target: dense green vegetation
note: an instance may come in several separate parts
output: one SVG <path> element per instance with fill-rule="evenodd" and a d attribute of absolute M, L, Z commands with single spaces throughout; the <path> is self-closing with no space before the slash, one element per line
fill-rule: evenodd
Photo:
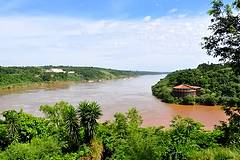
<path fill-rule="evenodd" d="M 220 61 L 227 62 L 231 67 L 236 75 L 240 76 L 240 28 L 240 0 L 234 0 L 233 3 L 224 4 L 223 0 L 212 0 L 212 7 L 209 11 L 209 15 L 211 15 L 211 25 L 208 27 L 211 33 L 208 37 L 204 37 L 203 48 L 207 50 L 207 54 L 215 57 L 219 57 Z M 238 101 L 238 105 L 235 104 L 235 100 L 231 100 L 234 102 L 227 103 L 223 109 L 228 117 L 229 115 L 228 122 L 222 124 L 221 128 L 224 132 L 223 136 L 227 143 L 231 143 L 240 142 L 240 137 L 239 139 L 240 131 L 240 110 L 239 99 Z"/>
<path fill-rule="evenodd" d="M 233 0 L 233 3 L 226 4 L 225 5 L 223 0 L 212 0 L 212 7 L 208 12 L 211 17 L 211 24 L 208 28 L 211 34 L 207 37 L 204 37 L 203 48 L 206 49 L 208 55 L 210 55 L 214 57 L 219 57 L 219 60 L 225 63 L 229 63 L 234 70 L 236 74 L 240 74 L 240 49 L 239 45 L 240 39 L 240 1 L 238 0 Z"/>
<path fill-rule="evenodd" d="M 36 160 L 40 159 L 47 160 L 51 159 L 56 160 L 76 160 L 80 158 L 85 159 L 98 159 L 137 160 L 141 159 L 158 160 L 180 160 L 191 159 L 196 160 L 217 159 L 234 159 L 236 160 L 240 158 L 240 140 L 239 142 L 240 134 L 234 135 L 234 137 L 224 136 L 229 132 L 223 127 L 218 127 L 212 131 L 204 131 L 203 125 L 188 118 L 176 117 L 172 120 L 171 125 L 169 129 L 162 127 L 141 128 L 142 119 L 137 110 L 133 108 L 126 113 L 116 113 L 113 120 L 103 123 L 96 122 L 102 114 L 100 106 L 94 102 L 81 102 L 77 108 L 65 102 L 60 102 L 52 106 L 46 105 L 40 107 L 40 110 L 45 114 L 45 118 L 35 117 L 21 111 L 5 111 L 3 114 L 4 119 L 0 120 L 0 160 Z"/>
<path fill-rule="evenodd" d="M 196 69 L 192 69 L 182 70 L 171 73 L 165 78 L 161 80 L 155 85 L 152 88 L 153 95 L 161 99 L 165 102 L 169 103 L 190 104 L 196 104 L 194 103 L 209 105 L 214 105 L 218 104 L 221 105 L 240 106 L 240 76 L 235 75 L 232 69 L 228 65 L 214 64 L 209 65 L 205 64 L 201 64 Z M 194 85 L 202 87 L 201 91 L 201 95 L 197 97 L 191 97 L 191 96 L 183 98 L 177 98 L 172 95 L 172 88 L 180 84 L 185 84 Z"/>
<path fill-rule="evenodd" d="M 60 81 L 87 81 L 91 80 L 95 81 L 100 80 L 104 80 L 122 78 L 130 77 L 139 75 L 150 74 L 158 74 L 160 73 L 153 72 L 131 71 L 126 71 L 109 69 L 90 67 L 76 67 L 60 66 L 56 67 L 52 66 L 46 66 L 44 67 L 0 67 L 0 88 L 12 88 L 12 87 L 26 84 L 39 83 L 53 82 Z M 61 69 L 66 73 L 62 73 L 46 72 L 46 71 L 53 68 Z"/>

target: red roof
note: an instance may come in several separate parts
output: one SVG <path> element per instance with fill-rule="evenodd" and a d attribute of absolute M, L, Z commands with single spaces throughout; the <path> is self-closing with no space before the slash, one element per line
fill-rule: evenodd
<path fill-rule="evenodd" d="M 199 89 L 202 87 L 196 86 L 194 86 L 182 84 L 174 87 L 172 88 L 176 89 L 192 89 L 197 90 L 195 89 Z"/>
<path fill-rule="evenodd" d="M 201 87 L 197 86 L 191 86 L 192 89 L 201 89 Z"/>
<path fill-rule="evenodd" d="M 174 89 L 192 89 L 187 85 L 182 84 L 182 85 L 175 86 Z"/>

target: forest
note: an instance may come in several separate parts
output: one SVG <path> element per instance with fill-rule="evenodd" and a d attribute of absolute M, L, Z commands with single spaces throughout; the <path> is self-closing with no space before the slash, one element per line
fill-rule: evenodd
<path fill-rule="evenodd" d="M 132 77 L 135 76 L 149 74 L 160 74 L 156 72 L 133 71 L 126 71 L 120 70 L 108 69 L 93 67 L 82 67 L 60 66 L 44 66 L 42 67 L 0 67 L 0 89 L 10 89 L 16 87 L 27 85 L 42 83 L 50 83 L 60 81 L 77 81 L 82 82 L 104 80 Z M 59 73 L 53 72 L 49 72 L 47 71 L 51 69 L 60 69 L 65 72 Z"/>
<path fill-rule="evenodd" d="M 31 160 L 35 159 L 50 160 L 75 160 L 79 159 L 88 160 L 112 159 L 121 160 L 137 160 L 141 159 L 148 160 L 184 160 L 188 159 L 193 160 L 208 160 L 232 159 L 236 160 L 240 159 L 240 134 L 233 133 L 233 127 L 223 123 L 210 132 L 203 129 L 203 125 L 188 118 L 184 118 L 177 116 L 172 120 L 169 128 L 160 127 L 152 127 L 142 128 L 141 125 L 143 120 L 138 111 L 134 108 L 130 109 L 127 113 L 116 113 L 112 121 L 100 122 L 99 120 L 102 114 L 101 107 L 95 102 L 81 102 L 77 107 L 65 102 L 60 102 L 54 105 L 44 105 L 39 108 L 44 113 L 45 117 L 38 117 L 25 113 L 21 109 L 20 111 L 10 110 L 3 113 L 4 118 L 0 122 L 0 154 L 1 160 Z"/>
<path fill-rule="evenodd" d="M 161 99 L 165 102 L 169 103 L 188 104 L 192 105 L 196 103 L 206 105 L 223 105 L 240 106 L 240 76 L 235 74 L 231 67 L 225 63 L 225 65 L 219 64 L 201 64 L 195 69 L 191 69 L 176 71 L 167 75 L 167 77 L 161 80 L 156 84 L 152 88 L 153 95 Z M 183 98 L 177 98 L 172 95 L 172 89 L 175 85 L 186 84 L 202 87 L 200 95 L 196 97 L 190 96 Z"/>

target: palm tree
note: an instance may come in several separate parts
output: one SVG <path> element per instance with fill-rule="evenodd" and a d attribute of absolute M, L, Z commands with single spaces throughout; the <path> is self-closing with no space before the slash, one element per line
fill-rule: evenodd
<path fill-rule="evenodd" d="M 102 114 L 102 112 L 99 105 L 95 102 L 88 102 L 86 101 L 79 104 L 78 113 L 80 120 L 80 124 L 84 129 L 84 136 L 85 142 L 89 144 L 92 139 L 94 135 L 97 124 L 97 119 L 99 119 Z"/>
<path fill-rule="evenodd" d="M 52 106 L 44 105 L 46 106 L 41 106 L 40 110 L 49 118 L 49 126 L 52 130 L 56 130 L 57 133 L 60 133 L 59 138 L 62 139 L 67 140 L 68 146 L 69 147 L 65 149 L 68 151 L 75 151 L 79 149 L 80 143 L 80 135 L 79 133 L 80 129 L 79 120 L 78 118 L 76 109 L 70 104 L 66 102 L 62 101 Z"/>
<path fill-rule="evenodd" d="M 3 113 L 3 117 L 5 118 L 5 121 L 7 125 L 9 137 L 11 142 L 18 141 L 18 113 L 16 111 L 12 110 L 8 111 L 7 111 Z"/>
<path fill-rule="evenodd" d="M 66 107 L 63 113 L 63 118 L 65 122 L 67 131 L 68 132 L 69 144 L 70 150 L 75 150 L 75 151 L 79 149 L 80 143 L 79 128 L 80 130 L 79 121 L 77 115 L 76 109 L 72 106 L 67 106 L 69 107 Z"/>

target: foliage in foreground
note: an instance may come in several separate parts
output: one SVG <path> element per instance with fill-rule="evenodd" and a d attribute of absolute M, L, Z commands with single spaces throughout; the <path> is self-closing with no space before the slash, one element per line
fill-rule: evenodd
<path fill-rule="evenodd" d="M 3 113 L 4 119 L 0 121 L 0 144 L 1 148 L 0 155 L 1 159 L 5 160 L 31 160 L 44 159 L 65 160 L 90 159 L 96 159 L 137 160 L 139 159 L 160 160 L 209 159 L 239 159 L 240 155 L 239 147 L 240 143 L 239 139 L 240 135 L 233 132 L 229 133 L 229 126 L 225 127 L 221 126 L 211 131 L 204 131 L 203 125 L 188 118 L 183 118 L 178 116 L 173 119 L 169 128 L 157 127 L 141 128 L 142 118 L 135 108 L 130 109 L 127 113 L 116 113 L 113 120 L 103 123 L 96 123 L 101 114 L 100 106 L 94 102 L 81 102 L 76 110 L 71 104 L 64 102 L 60 102 L 52 106 L 46 105 L 40 107 L 42 112 L 47 116 L 44 118 L 35 117 L 20 111 L 7 111 Z M 225 135 L 227 131 L 229 138 Z"/>

